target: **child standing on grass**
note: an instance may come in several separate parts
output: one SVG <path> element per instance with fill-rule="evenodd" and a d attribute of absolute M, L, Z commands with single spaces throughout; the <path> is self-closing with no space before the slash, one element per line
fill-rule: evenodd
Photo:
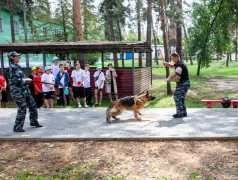
<path fill-rule="evenodd" d="M 53 74 L 51 74 L 51 68 L 48 66 L 45 67 L 45 72 L 42 76 L 42 77 L 41 81 L 47 83 L 52 83 L 50 84 L 44 84 L 43 82 L 42 88 L 43 86 L 43 90 L 45 101 L 46 106 L 48 109 L 50 104 L 51 108 L 53 108 L 53 102 L 54 94 L 55 88 L 54 90 L 55 79 Z"/>
<path fill-rule="evenodd" d="M 102 69 L 101 65 L 97 65 L 97 70 L 94 74 L 95 90 L 95 102 L 94 106 L 98 105 L 98 102 L 97 95 L 99 91 L 100 96 L 100 100 L 99 104 L 101 107 L 102 97 L 102 89 L 103 91 L 105 77 L 103 72 L 101 71 Z"/>
<path fill-rule="evenodd" d="M 35 100 L 37 105 L 37 109 L 38 108 L 42 107 L 43 101 L 43 96 L 42 83 L 36 83 L 39 82 L 41 82 L 41 76 L 42 72 L 39 68 L 37 71 L 36 69 L 36 75 L 33 79 L 33 81 L 38 81 L 36 82 L 33 82 L 33 83 L 35 90 Z"/>
<path fill-rule="evenodd" d="M 84 83 L 84 76 L 83 71 L 80 67 L 80 64 L 78 63 L 76 63 L 74 67 L 74 69 L 72 73 L 72 76 L 71 76 L 73 80 L 73 91 L 74 97 L 77 101 L 78 103 L 78 107 L 81 108 L 80 99 L 81 98 L 83 98 L 84 103 L 84 107 L 87 108 L 88 108 L 86 101 L 85 91 L 83 81 Z"/>
<path fill-rule="evenodd" d="M 69 100 L 69 96 L 68 92 L 66 95 L 64 92 L 64 91 L 69 89 L 67 89 L 68 87 L 69 81 L 69 77 L 68 73 L 64 71 L 64 66 L 65 65 L 61 64 L 59 66 L 60 71 L 57 73 L 56 77 L 56 81 L 59 86 L 60 94 L 60 96 L 61 104 L 63 108 L 65 107 L 64 94 L 65 94 L 66 99 L 68 107 L 70 107 Z"/>

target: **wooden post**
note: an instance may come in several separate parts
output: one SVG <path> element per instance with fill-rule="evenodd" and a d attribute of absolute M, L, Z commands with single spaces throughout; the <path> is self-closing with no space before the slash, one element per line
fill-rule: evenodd
<path fill-rule="evenodd" d="M 124 68 L 125 67 L 124 60 L 124 52 L 122 52 L 122 67 Z"/>
<path fill-rule="evenodd" d="M 43 47 L 43 67 L 47 66 L 46 65 L 46 58 L 45 49 Z"/>
<path fill-rule="evenodd" d="M 134 83 L 135 79 L 135 72 L 134 59 L 134 48 L 132 45 L 132 79 L 133 91 L 133 95 L 135 95 L 135 81 Z"/>
<path fill-rule="evenodd" d="M 1 64 L 1 68 L 2 76 L 4 76 L 6 78 L 4 75 L 5 75 L 4 70 L 4 65 L 3 52 L 1 48 L 0 50 Z"/>
<path fill-rule="evenodd" d="M 102 58 L 101 56 L 102 60 L 101 58 L 102 64 L 102 68 L 104 68 L 104 53 L 102 51 Z"/>
<path fill-rule="evenodd" d="M 152 58 L 151 61 L 151 65 L 150 63 L 151 67 L 151 86 L 152 84 Z M 157 54 L 157 51 L 156 52 Z M 152 56 L 152 55 L 151 54 L 151 56 Z"/>

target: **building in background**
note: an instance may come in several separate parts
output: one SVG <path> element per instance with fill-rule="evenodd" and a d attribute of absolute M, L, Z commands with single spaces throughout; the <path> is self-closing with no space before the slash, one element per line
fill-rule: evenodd
<path fill-rule="evenodd" d="M 27 21 L 28 37 L 28 42 L 45 42 L 52 41 L 57 42 L 62 40 L 62 27 L 59 25 L 52 23 L 45 23 L 40 21 L 36 19 L 32 19 L 32 24 L 28 23 Z M 7 11 L 0 10 L 0 43 L 11 43 L 12 41 L 11 32 L 10 13 Z M 14 18 L 14 26 L 16 42 L 25 42 L 24 30 L 23 23 L 19 15 L 14 15 L 13 20 Z M 29 54 L 29 67 L 36 66 L 43 66 L 43 55 L 41 54 Z M 4 52 L 3 54 L 4 62 L 4 66 L 5 68 L 9 67 L 9 62 L 7 56 L 8 52 Z M 52 64 L 52 60 L 54 55 L 56 54 L 46 54 L 46 60 L 47 64 Z M 21 59 L 20 64 L 23 67 L 27 67 L 26 62 L 26 56 L 22 55 Z"/>
<path fill-rule="evenodd" d="M 164 54 L 164 46 L 162 45 L 157 45 L 157 47 L 158 59 L 162 59 L 162 57 L 160 57 L 159 49 L 161 50 L 163 54 L 163 58 L 165 59 Z M 132 53 L 130 52 L 125 52 L 124 55 L 124 59 L 127 60 L 131 60 L 132 58 Z M 152 51 L 153 49 L 152 55 L 152 59 L 156 58 L 155 57 L 155 46 L 153 45 L 151 45 Z M 139 59 L 139 54 L 137 53 L 135 53 L 134 56 L 135 59 Z M 120 60 L 122 59 L 122 53 L 118 53 L 117 55 Z M 110 53 L 109 60 L 113 60 L 113 53 Z M 146 59 L 146 53 L 142 53 L 142 58 L 145 59 Z M 175 48 L 173 47 L 171 47 L 171 52 L 175 51 Z"/>

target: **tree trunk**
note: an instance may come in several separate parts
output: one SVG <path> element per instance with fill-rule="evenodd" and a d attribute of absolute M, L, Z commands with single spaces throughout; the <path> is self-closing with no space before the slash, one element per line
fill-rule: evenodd
<path fill-rule="evenodd" d="M 61 0 L 60 2 L 62 14 L 63 28 L 64 41 L 67 42 L 68 40 L 67 41 L 68 37 L 67 39 L 66 25 L 65 16 L 65 12 L 63 4 L 63 1 Z"/>
<path fill-rule="evenodd" d="M 170 20 L 170 25 L 173 25 L 169 27 L 169 31 L 170 39 L 173 40 L 171 46 L 176 47 L 176 29 L 175 18 L 176 14 L 174 13 L 176 13 L 175 0 L 171 0 L 170 3 L 171 3 L 170 6 L 172 14 Z"/>
<path fill-rule="evenodd" d="M 229 65 L 229 52 L 227 52 L 226 67 L 230 66 Z"/>
<path fill-rule="evenodd" d="M 165 17 L 165 21 L 166 33 L 167 47 L 169 56 L 171 54 L 171 50 L 169 44 L 169 27 L 168 16 L 166 14 L 166 9 L 165 11 L 165 15 L 164 13 Z"/>
<path fill-rule="evenodd" d="M 161 16 L 162 29 L 163 35 L 163 42 L 164 46 L 165 60 L 167 62 L 169 62 L 168 52 L 167 45 L 166 35 L 165 28 L 164 10 L 163 0 L 160 0 L 160 4 Z M 171 88 L 171 84 L 169 83 L 167 83 L 167 94 L 172 94 Z M 170 77 L 169 76 L 169 69 L 170 68 L 166 67 L 166 78 Z"/>
<path fill-rule="evenodd" d="M 236 27 L 236 33 L 235 46 L 235 61 L 237 61 L 237 41 L 238 37 L 237 33 L 238 31 L 238 27 Z"/>
<path fill-rule="evenodd" d="M 193 65 L 192 55 L 191 57 L 190 55 L 190 64 Z"/>
<path fill-rule="evenodd" d="M 151 45 L 151 37 L 152 21 L 152 0 L 147 0 L 148 5 L 147 14 L 147 38 L 146 42 L 150 45 Z M 146 67 L 151 67 L 152 61 L 152 54 L 150 53 L 146 53 Z"/>
<path fill-rule="evenodd" d="M 105 0 L 106 10 L 107 21 L 109 26 L 110 36 L 111 34 L 111 40 L 114 41 L 115 41 L 115 38 L 113 25 L 113 21 L 111 17 L 112 17 L 110 12 L 109 9 L 109 0 Z M 114 63 L 114 67 L 118 67 L 118 63 L 117 52 L 113 52 Z"/>
<path fill-rule="evenodd" d="M 84 19 L 83 17 L 84 23 L 84 36 L 85 40 L 88 40 L 88 25 L 87 20 L 88 20 L 87 5 L 87 0 L 83 0 L 83 6 L 84 12 L 83 10 L 84 14 L 83 12 Z"/>
<path fill-rule="evenodd" d="M 78 0 L 74 0 L 73 3 L 74 1 L 74 11 L 75 27 L 76 37 L 76 41 L 83 41 L 83 32 L 82 25 L 81 10 L 81 4 L 80 2 L 82 1 Z"/>
<path fill-rule="evenodd" d="M 81 5 L 80 0 L 73 0 L 74 6 L 74 19 L 75 27 L 76 37 L 76 41 L 83 41 L 83 31 L 82 27 L 81 10 Z M 85 55 L 84 53 L 78 53 L 78 56 L 79 62 L 81 65 L 81 67 L 85 67 L 84 66 L 86 60 Z"/>
<path fill-rule="evenodd" d="M 177 15 L 176 28 L 176 51 L 179 55 L 182 60 L 182 27 L 181 29 L 182 25 L 182 21 L 181 23 L 182 15 L 182 0 L 177 0 L 177 5 L 179 13 L 178 11 Z"/>
<path fill-rule="evenodd" d="M 12 43 L 15 43 L 15 33 L 14 24 L 13 13 L 12 0 L 9 0 L 9 7 L 10 15 L 11 29 Z"/>
<path fill-rule="evenodd" d="M 152 27 L 154 40 L 155 50 L 155 60 L 154 60 L 157 65 L 159 64 L 158 61 L 158 57 L 157 44 L 157 38 L 155 34 L 155 30 L 153 25 L 153 21 L 152 23 Z"/>
<path fill-rule="evenodd" d="M 183 21 L 183 30 L 184 30 L 185 44 L 187 50 L 188 45 L 188 37 L 187 37 L 187 33 L 186 32 L 185 26 Z M 188 62 L 188 53 L 186 52 L 186 62 Z M 191 66 L 194 63 L 192 62 L 192 58 L 190 58 L 190 63 L 191 63 Z M 190 57 L 191 57 L 191 56 Z"/>
<path fill-rule="evenodd" d="M 121 42 L 122 41 L 122 37 L 120 23 L 118 19 L 117 23 L 119 32 L 119 36 Z M 125 67 L 124 58 L 124 52 L 122 52 L 122 67 Z"/>
<path fill-rule="evenodd" d="M 138 41 L 141 41 L 141 17 L 140 13 L 141 7 L 141 0 L 137 0 L 136 6 L 137 12 L 137 17 L 138 31 Z M 142 53 L 139 53 L 139 67 L 142 67 L 143 66 L 142 61 Z"/>
<path fill-rule="evenodd" d="M 117 24 L 118 28 L 120 41 L 122 41 L 122 37 L 120 24 L 119 20 L 117 20 Z"/>
<path fill-rule="evenodd" d="M 26 4 L 25 0 L 23 0 L 23 16 L 24 24 L 24 28 L 25 42 L 28 42 L 27 32 L 27 28 L 26 13 Z M 26 67 L 29 68 L 29 56 L 30 55 L 26 54 Z"/>

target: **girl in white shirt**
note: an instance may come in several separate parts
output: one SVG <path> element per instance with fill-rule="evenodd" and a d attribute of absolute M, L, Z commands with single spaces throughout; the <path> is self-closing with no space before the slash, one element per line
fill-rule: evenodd
<path fill-rule="evenodd" d="M 86 101 L 85 91 L 84 86 L 84 74 L 82 69 L 81 71 L 80 64 L 78 63 L 76 63 L 74 67 L 74 69 L 71 76 L 73 81 L 73 90 L 74 98 L 76 99 L 78 103 L 78 107 L 80 108 L 82 107 L 80 103 L 80 99 L 83 98 L 84 106 L 86 108 L 88 107 Z"/>
<path fill-rule="evenodd" d="M 101 107 L 102 97 L 102 89 L 103 91 L 105 77 L 103 72 L 100 70 L 102 69 L 101 65 L 97 65 L 97 70 L 99 70 L 94 73 L 95 89 L 95 104 L 93 105 L 98 105 L 98 100 L 97 95 L 98 91 L 100 95 L 100 100 L 99 104 Z"/>

